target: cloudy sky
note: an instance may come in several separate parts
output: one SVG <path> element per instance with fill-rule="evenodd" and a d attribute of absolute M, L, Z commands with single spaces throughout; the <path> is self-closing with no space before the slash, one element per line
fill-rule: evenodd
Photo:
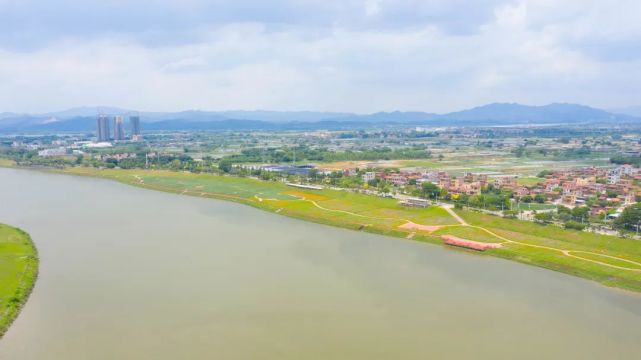
<path fill-rule="evenodd" d="M 100 0 L 0 0 L 0 111 L 43 112 L 84 105 L 109 105 L 134 109 L 163 111 L 192 109 L 223 110 L 235 109 L 310 110 L 366 112 L 400 110 L 443 112 L 494 102 L 519 102 L 533 105 L 554 102 L 573 102 L 607 108 L 641 105 L 641 0 L 301 0 Z"/>

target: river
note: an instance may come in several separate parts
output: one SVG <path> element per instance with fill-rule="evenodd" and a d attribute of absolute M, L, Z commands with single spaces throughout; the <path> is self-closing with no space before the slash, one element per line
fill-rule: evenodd
<path fill-rule="evenodd" d="M 436 246 L 309 223 L 228 202 L 177 195 L 136 188 L 106 180 L 0 168 L 0 221 L 20 227 L 31 234 L 41 257 L 39 278 L 27 305 L 0 343 L 0 359 L 92 360 L 101 359 L 481 359 L 628 359 L 641 357 L 641 296 L 559 273 L 491 257 L 486 257 Z"/>

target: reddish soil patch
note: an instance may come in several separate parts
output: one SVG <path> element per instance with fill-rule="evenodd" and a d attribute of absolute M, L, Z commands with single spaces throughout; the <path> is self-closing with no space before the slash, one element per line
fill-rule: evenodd
<path fill-rule="evenodd" d="M 431 233 L 440 229 L 442 227 L 440 226 L 423 225 L 410 222 L 408 222 L 398 227 L 407 230 L 412 230 L 425 231 Z"/>
<path fill-rule="evenodd" d="M 455 246 L 467 248 L 479 251 L 484 251 L 488 249 L 492 249 L 501 247 L 501 244 L 495 243 L 482 243 L 464 239 L 449 235 L 444 235 L 440 237 L 444 240 L 444 244 Z"/>

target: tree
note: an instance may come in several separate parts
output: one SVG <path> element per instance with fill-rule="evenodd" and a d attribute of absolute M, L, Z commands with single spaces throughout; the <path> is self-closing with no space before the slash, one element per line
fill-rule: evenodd
<path fill-rule="evenodd" d="M 576 220 L 581 221 L 588 218 L 589 208 L 588 208 L 584 206 L 579 206 L 581 207 L 576 207 L 572 209 L 571 213 L 573 218 Z"/>
<path fill-rule="evenodd" d="M 564 227 L 567 229 L 581 230 L 585 229 L 586 225 L 578 222 L 573 221 L 569 221 L 564 224 Z"/>
<path fill-rule="evenodd" d="M 313 180 L 316 180 L 321 177 L 319 176 L 319 171 L 316 169 L 311 169 L 308 174 L 308 177 Z"/>
<path fill-rule="evenodd" d="M 221 159 L 218 165 L 218 168 L 222 171 L 226 173 L 227 173 L 231 172 L 232 166 L 232 162 L 229 160 L 225 159 Z"/>
<path fill-rule="evenodd" d="M 525 147 L 521 145 L 512 151 L 516 157 L 520 158 L 524 156 L 525 154 Z"/>
<path fill-rule="evenodd" d="M 423 182 L 422 185 L 422 190 L 423 196 L 432 199 L 436 198 L 440 191 L 440 190 L 437 185 L 434 184 L 430 182 Z"/>
<path fill-rule="evenodd" d="M 641 204 L 637 203 L 627 207 L 623 212 L 618 218 L 614 220 L 614 226 L 621 229 L 626 228 L 632 230 L 637 230 L 637 226 L 641 225 Z"/>
<path fill-rule="evenodd" d="M 381 181 L 378 183 L 378 187 L 379 191 L 385 194 L 389 193 L 391 190 L 391 185 L 386 181 Z"/>
<path fill-rule="evenodd" d="M 440 198 L 444 198 L 448 195 L 448 191 L 444 188 L 442 190 L 441 188 L 439 192 L 439 196 Z"/>
<path fill-rule="evenodd" d="M 619 192 L 613 189 L 606 189 L 606 193 L 609 199 L 610 198 L 614 198 L 618 196 L 619 194 Z"/>
<path fill-rule="evenodd" d="M 552 214 L 548 212 L 540 212 L 542 213 L 537 213 L 534 217 L 537 222 L 543 223 L 547 223 L 551 221 L 552 219 Z"/>
<path fill-rule="evenodd" d="M 545 197 L 543 195 L 539 194 L 537 194 L 536 196 L 535 194 L 534 200 L 535 202 L 540 203 L 541 203 L 541 204 L 545 202 Z"/>
<path fill-rule="evenodd" d="M 175 159 L 170 162 L 170 167 L 174 170 L 179 170 L 181 168 L 182 164 L 180 160 L 179 159 Z"/>

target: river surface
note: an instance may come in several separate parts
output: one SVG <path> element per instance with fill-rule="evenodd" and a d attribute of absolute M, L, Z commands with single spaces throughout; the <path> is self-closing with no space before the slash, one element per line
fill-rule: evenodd
<path fill-rule="evenodd" d="M 123 359 L 597 359 L 641 359 L 641 296 L 569 276 L 500 259 L 461 252 L 436 246 L 307 223 L 232 203 L 145 190 L 105 180 L 0 168 L 0 221 L 21 227 L 32 235 L 41 255 L 40 276 L 26 307 L 0 343 L 0 360 L 41 359 L 52 360 Z"/>

